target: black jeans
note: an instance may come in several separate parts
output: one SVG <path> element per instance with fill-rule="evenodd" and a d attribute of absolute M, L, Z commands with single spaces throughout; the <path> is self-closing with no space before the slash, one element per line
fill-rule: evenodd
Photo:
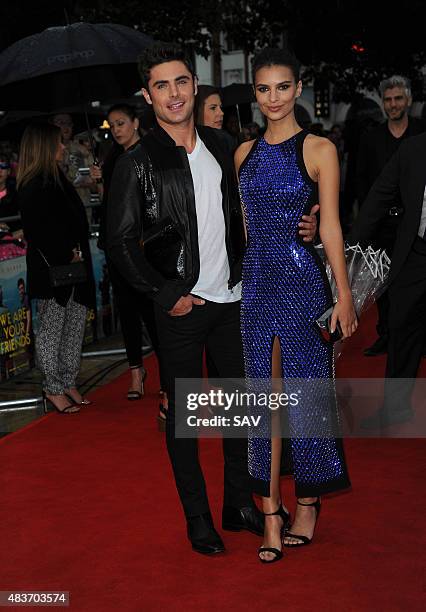
<path fill-rule="evenodd" d="M 204 306 L 194 306 L 190 313 L 181 317 L 172 317 L 156 305 L 155 312 L 160 345 L 160 357 L 162 373 L 169 399 L 166 430 L 167 447 L 174 473 L 177 489 L 187 518 L 208 512 L 209 508 L 205 482 L 198 457 L 198 439 L 175 438 L 175 378 L 202 378 L 203 371 L 203 354 L 206 349 L 214 366 L 216 376 L 223 378 L 244 378 L 244 368 L 240 327 L 240 303 L 221 304 L 206 301 Z M 247 438 L 223 440 L 224 466 L 224 504 L 238 508 L 251 505 L 252 501 L 249 484 L 247 454 Z"/>
<path fill-rule="evenodd" d="M 417 237 L 414 245 L 397 277 L 390 287 L 389 292 L 390 305 L 389 322 L 389 340 L 385 387 L 385 408 L 388 413 L 396 413 L 411 410 L 411 396 L 426 339 L 426 241 Z"/>
<path fill-rule="evenodd" d="M 154 351 L 158 354 L 158 337 L 155 322 L 153 303 L 148 297 L 132 288 L 117 270 L 109 259 L 107 261 L 110 278 L 119 315 L 121 328 L 128 361 L 130 367 L 140 367 L 143 363 L 142 347 L 143 341 L 143 322 L 144 322 L 152 343 Z"/>

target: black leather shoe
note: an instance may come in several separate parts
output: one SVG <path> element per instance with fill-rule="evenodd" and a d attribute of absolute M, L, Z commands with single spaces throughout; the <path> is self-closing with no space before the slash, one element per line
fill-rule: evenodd
<path fill-rule="evenodd" d="M 387 352 L 388 338 L 385 334 L 385 336 L 379 336 L 377 340 L 369 347 L 364 350 L 364 356 L 376 356 L 388 353 Z"/>
<path fill-rule="evenodd" d="M 191 542 L 193 550 L 202 554 L 209 555 L 224 552 L 225 550 L 224 544 L 221 538 L 215 529 L 212 518 L 211 513 L 209 512 L 200 515 L 187 518 L 187 531 L 188 537 Z"/>
<path fill-rule="evenodd" d="M 262 537 L 264 533 L 264 516 L 255 505 L 239 508 L 228 506 L 223 506 L 222 517 L 222 529 L 230 531 L 236 531 L 247 530 Z"/>
<path fill-rule="evenodd" d="M 369 417 L 362 420 L 360 424 L 361 429 L 373 431 L 379 431 L 392 425 L 401 424 L 411 421 L 415 413 L 410 409 L 404 411 L 391 413 L 387 412 L 382 408 Z"/>

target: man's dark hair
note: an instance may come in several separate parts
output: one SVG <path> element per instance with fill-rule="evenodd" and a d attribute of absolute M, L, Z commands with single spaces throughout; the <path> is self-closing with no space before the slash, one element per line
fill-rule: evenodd
<path fill-rule="evenodd" d="M 300 64 L 294 54 L 287 49 L 271 48 L 265 48 L 255 55 L 252 64 L 253 83 L 255 79 L 257 71 L 264 67 L 279 66 L 284 66 L 288 67 L 292 70 L 296 83 L 300 80 Z"/>
<path fill-rule="evenodd" d="M 25 282 L 23 278 L 22 277 L 18 279 L 17 284 L 18 289 L 20 285 L 25 287 Z"/>
<path fill-rule="evenodd" d="M 194 79 L 196 75 L 193 65 L 190 59 L 186 56 L 184 51 L 178 45 L 166 45 L 156 45 L 145 50 L 139 58 L 138 68 L 142 83 L 142 87 L 148 90 L 148 84 L 150 77 L 150 72 L 153 67 L 165 63 L 173 61 L 178 61 L 182 62 L 191 74 Z"/>

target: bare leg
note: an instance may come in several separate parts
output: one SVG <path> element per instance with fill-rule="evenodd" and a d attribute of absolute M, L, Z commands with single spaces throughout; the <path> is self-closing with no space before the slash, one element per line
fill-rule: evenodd
<path fill-rule="evenodd" d="M 271 468 L 270 497 L 262 497 L 262 509 L 265 514 L 269 514 L 277 511 L 281 503 L 280 480 L 280 471 L 282 446 L 280 416 L 279 411 L 274 411 L 271 417 Z M 265 516 L 265 525 L 264 538 L 262 547 L 271 547 L 281 550 L 281 530 L 284 522 L 280 516 Z M 272 391 L 282 393 L 281 365 L 281 355 L 279 341 L 276 337 L 274 340 L 272 354 Z M 259 557 L 267 561 L 274 559 L 275 555 L 270 552 L 260 552 Z"/>

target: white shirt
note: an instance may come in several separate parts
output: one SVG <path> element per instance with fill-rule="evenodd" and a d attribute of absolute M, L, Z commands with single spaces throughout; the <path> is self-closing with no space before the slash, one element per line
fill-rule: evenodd
<path fill-rule="evenodd" d="M 230 273 L 225 240 L 225 223 L 222 205 L 222 193 L 221 189 L 222 171 L 220 166 L 214 157 L 208 150 L 197 133 L 196 145 L 192 153 L 187 153 L 194 186 L 197 221 L 200 269 L 199 276 L 196 284 L 191 291 L 192 294 L 213 302 L 225 303 L 238 301 L 241 297 L 241 289 L 240 284 L 229 291 L 228 284 Z"/>
<path fill-rule="evenodd" d="M 421 214 L 420 224 L 419 226 L 418 235 L 422 238 L 423 238 L 425 233 L 426 227 L 426 187 L 425 189 L 423 199 L 423 204 Z"/>

